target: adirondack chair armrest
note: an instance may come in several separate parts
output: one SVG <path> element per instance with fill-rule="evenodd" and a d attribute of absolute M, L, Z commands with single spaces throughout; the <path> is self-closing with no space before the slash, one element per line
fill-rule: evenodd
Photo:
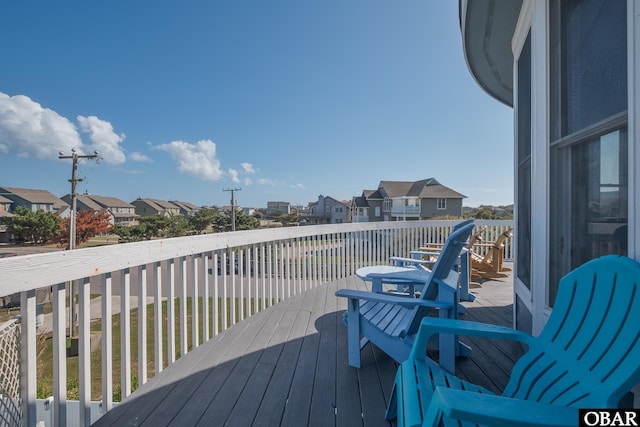
<path fill-rule="evenodd" d="M 441 254 L 441 250 L 412 250 L 411 252 L 410 250 L 410 255 L 419 255 L 434 256 L 438 256 Z"/>
<path fill-rule="evenodd" d="M 498 426 L 534 427 L 541 426 L 574 426 L 578 424 L 578 408 L 558 406 L 488 394 L 483 394 L 456 389 L 436 388 L 425 415 L 423 426 L 438 426 L 442 415 L 451 418 L 463 421 L 470 421 L 481 425 Z"/>
<path fill-rule="evenodd" d="M 423 307 L 427 307 L 441 309 L 451 309 L 454 304 L 416 298 L 409 298 L 401 296 L 395 296 L 387 294 L 382 294 L 373 292 L 344 289 L 336 291 L 335 295 L 339 297 L 343 297 L 351 299 L 362 300 L 395 304 L 408 308 Z"/>
<path fill-rule="evenodd" d="M 519 330 L 497 325 L 455 319 L 433 318 L 424 318 L 422 321 L 412 348 L 411 357 L 415 359 L 425 360 L 427 344 L 431 336 L 435 334 L 442 333 L 453 335 L 468 336 L 513 340 L 519 341 L 530 346 L 534 339 L 532 336 Z"/>
<path fill-rule="evenodd" d="M 409 264 L 424 265 L 431 265 L 435 264 L 435 261 L 412 258 L 401 257 L 397 257 L 393 256 L 395 257 L 390 257 L 389 260 L 394 262 L 397 264 L 406 264 L 411 263 Z"/>

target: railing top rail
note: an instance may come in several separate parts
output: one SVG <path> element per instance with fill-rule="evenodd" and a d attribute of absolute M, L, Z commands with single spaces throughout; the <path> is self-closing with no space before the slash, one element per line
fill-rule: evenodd
<path fill-rule="evenodd" d="M 422 221 L 377 222 L 332 224 L 240 231 L 146 241 L 65 251 L 29 255 L 7 258 L 0 258 L 0 297 L 23 291 L 31 290 L 105 273 L 117 271 L 180 257 L 200 254 L 217 250 L 283 240 L 332 234 L 360 232 L 374 230 L 392 230 L 425 227 L 443 227 L 455 225 L 460 220 L 428 220 Z M 477 225 L 491 224 L 495 226 L 512 225 L 513 221 L 476 221 Z"/>

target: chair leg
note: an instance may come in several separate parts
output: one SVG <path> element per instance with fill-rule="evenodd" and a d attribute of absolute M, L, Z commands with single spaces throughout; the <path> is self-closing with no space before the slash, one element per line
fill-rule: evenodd
<path fill-rule="evenodd" d="M 359 327 L 360 323 L 359 314 L 359 300 L 355 299 L 348 299 L 347 324 L 347 329 L 349 365 L 356 368 L 360 368 L 361 364 L 360 353 L 360 332 Z"/>
<path fill-rule="evenodd" d="M 397 408 L 398 400 L 397 391 L 401 385 L 398 384 L 398 380 L 399 371 L 396 375 L 391 393 L 389 402 L 387 408 L 385 412 L 385 419 L 392 420 L 397 418 Z"/>

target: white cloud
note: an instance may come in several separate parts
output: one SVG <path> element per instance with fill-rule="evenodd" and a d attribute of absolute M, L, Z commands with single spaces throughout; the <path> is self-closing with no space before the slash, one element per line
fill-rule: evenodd
<path fill-rule="evenodd" d="M 248 174 L 255 174 L 256 172 L 252 164 L 250 163 L 245 162 L 241 163 L 241 165 L 242 167 L 244 172 Z"/>
<path fill-rule="evenodd" d="M 247 177 L 245 177 L 244 180 L 244 184 L 248 186 L 249 186 L 253 184 L 253 180 L 251 178 Z"/>
<path fill-rule="evenodd" d="M 167 144 L 161 144 L 155 148 L 168 152 L 171 156 L 178 164 L 178 169 L 183 172 L 200 179 L 214 181 L 221 179 L 224 174 L 220 167 L 220 162 L 216 157 L 216 146 L 214 142 L 210 140 L 201 140 L 194 144 L 189 143 L 182 141 L 173 141 Z"/>
<path fill-rule="evenodd" d="M 300 183 L 296 184 L 294 184 L 290 185 L 291 188 L 300 189 L 304 189 L 304 185 Z"/>
<path fill-rule="evenodd" d="M 137 152 L 132 152 L 129 157 L 131 160 L 139 162 L 152 162 L 152 159 L 151 159 L 147 156 L 141 153 Z"/>
<path fill-rule="evenodd" d="M 0 92 L 0 151 L 6 154 L 10 154 L 25 158 L 50 159 L 57 159 L 59 150 L 69 152 L 72 148 L 81 149 L 82 143 L 74 124 L 54 111 L 43 107 L 38 103 L 23 95 L 10 96 Z"/>
<path fill-rule="evenodd" d="M 101 151 L 106 161 L 115 164 L 124 162 L 125 156 L 118 144 L 124 139 L 124 135 L 116 136 L 110 123 L 99 119 L 94 116 L 87 118 L 78 115 L 78 120 L 83 131 L 88 132 L 93 144 L 89 146 L 83 144 L 76 126 L 69 120 L 51 109 L 45 108 L 25 95 L 10 96 L 0 92 L 0 152 L 25 158 L 50 159 L 56 159 L 60 151 L 70 153 L 71 149 L 75 149 L 80 153 L 88 153 L 96 150 Z"/>
<path fill-rule="evenodd" d="M 233 169 L 229 168 L 231 169 L 228 169 L 228 173 L 231 179 L 234 183 L 239 183 L 240 181 L 240 179 L 238 177 L 239 173 L 237 170 Z"/>
<path fill-rule="evenodd" d="M 278 184 L 276 181 L 266 178 L 261 178 L 257 180 L 258 184 L 265 185 L 269 185 L 274 186 Z"/>
<path fill-rule="evenodd" d="M 95 116 L 83 117 L 85 116 L 77 116 L 80 128 L 83 132 L 88 133 L 90 140 L 94 143 L 88 148 L 92 151 L 98 151 L 105 162 L 113 164 L 120 164 L 125 162 L 126 158 L 119 144 L 124 140 L 125 136 L 124 134 L 117 135 L 114 131 L 113 126 L 109 122 L 102 120 Z"/>

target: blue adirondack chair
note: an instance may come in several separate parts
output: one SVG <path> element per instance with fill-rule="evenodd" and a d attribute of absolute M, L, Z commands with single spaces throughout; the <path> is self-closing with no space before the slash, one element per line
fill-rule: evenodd
<path fill-rule="evenodd" d="M 421 319 L 434 309 L 438 309 L 440 317 L 451 318 L 457 317 L 457 299 L 458 271 L 452 269 L 473 228 L 473 224 L 469 224 L 450 234 L 432 271 L 410 267 L 398 267 L 384 266 L 393 269 L 382 279 L 386 283 L 423 283 L 420 298 L 412 298 L 381 293 L 342 289 L 336 292 L 336 296 L 348 298 L 348 309 L 345 316 L 348 332 L 349 365 L 360 368 L 360 349 L 370 341 L 398 362 L 406 360 L 409 355 L 415 334 L 418 330 Z M 449 356 L 453 361 L 456 343 L 455 337 L 441 335 L 439 339 L 440 353 Z M 469 349 L 463 349 L 462 352 L 466 353 Z"/>
<path fill-rule="evenodd" d="M 409 426 L 466 425 L 526 426 L 557 425 L 578 425 L 578 408 L 615 408 L 623 397 L 640 379 L 640 263 L 625 257 L 609 255 L 588 262 L 561 279 L 554 308 L 541 334 L 537 338 L 510 328 L 458 320 L 438 319 L 424 319 L 410 356 L 398 369 L 386 417 L 398 420 L 397 426 Z M 430 336 L 438 333 L 518 340 L 526 344 L 529 349 L 514 365 L 508 384 L 501 396 L 447 373 L 425 355 L 426 344 Z"/>
<path fill-rule="evenodd" d="M 363 280 L 372 282 L 372 292 L 384 293 L 383 284 L 396 285 L 397 289 L 408 288 L 412 297 L 415 285 L 421 286 L 429 281 L 431 270 L 435 265 L 435 261 L 423 260 L 419 257 L 411 258 L 391 257 L 389 261 L 393 261 L 396 265 L 378 265 L 359 268 L 356 272 L 356 275 Z M 474 220 L 470 219 L 459 222 L 453 226 L 451 232 L 450 236 L 459 230 L 473 224 Z M 451 268 L 457 268 L 458 263 L 454 263 Z M 440 257 L 440 252 L 433 254 Z"/>

